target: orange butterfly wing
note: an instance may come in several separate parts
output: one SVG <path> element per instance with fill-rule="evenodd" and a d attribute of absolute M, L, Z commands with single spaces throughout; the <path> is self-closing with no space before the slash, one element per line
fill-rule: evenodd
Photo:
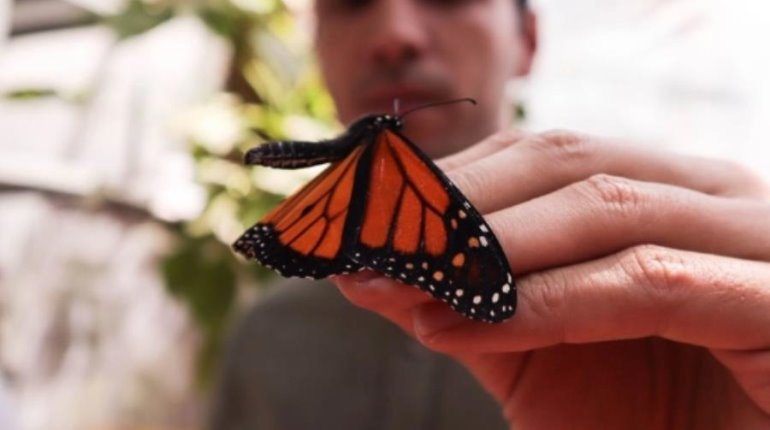
<path fill-rule="evenodd" d="M 300 276 L 318 279 L 360 268 L 342 254 L 343 236 L 352 195 L 355 173 L 365 147 L 359 146 L 343 159 L 332 164 L 317 177 L 275 208 L 258 223 L 245 232 L 232 246 L 246 257 L 255 259 L 284 276 Z"/>
<path fill-rule="evenodd" d="M 350 210 L 353 216 L 350 221 L 355 230 L 346 239 L 351 258 L 362 267 L 370 268 L 408 284 L 415 285 L 447 303 L 454 309 L 471 318 L 487 321 L 500 321 L 514 314 L 516 303 L 515 287 L 508 262 L 502 249 L 484 219 L 436 165 L 403 136 L 393 130 L 383 129 L 367 149 L 360 166 L 353 194 L 362 197 L 352 203 Z"/>
<path fill-rule="evenodd" d="M 494 322 L 502 321 L 514 313 L 516 305 L 515 285 L 506 256 L 485 220 L 436 165 L 405 137 L 396 131 L 400 126 L 396 118 L 385 116 L 371 116 L 358 121 L 351 129 L 355 131 L 323 147 L 275 144 L 259 153 L 285 161 L 297 160 L 308 166 L 319 154 L 334 153 L 339 148 L 355 148 L 344 158 L 333 163 L 319 176 L 268 214 L 265 218 L 244 233 L 233 245 L 237 251 L 286 276 L 302 276 L 316 279 L 366 268 L 416 286 L 449 304 L 455 310 L 473 319 Z"/>

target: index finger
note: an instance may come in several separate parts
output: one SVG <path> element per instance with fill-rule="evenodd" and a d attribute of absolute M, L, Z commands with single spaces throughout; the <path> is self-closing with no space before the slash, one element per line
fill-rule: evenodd
<path fill-rule="evenodd" d="M 770 196 L 770 191 L 760 176 L 741 166 L 728 161 L 649 150 L 637 146 L 613 142 L 609 140 L 575 133 L 559 131 L 523 137 L 515 144 L 469 163 L 458 164 L 456 168 L 448 172 L 449 177 L 482 214 L 493 212 L 549 193 L 598 174 L 607 174 L 636 180 L 674 185 L 712 195 L 766 199 Z"/>
<path fill-rule="evenodd" d="M 460 168 L 466 165 L 494 154 L 514 144 L 532 134 L 516 129 L 510 129 L 492 135 L 480 142 L 454 154 L 444 157 L 435 163 L 445 171 L 449 171 Z"/>

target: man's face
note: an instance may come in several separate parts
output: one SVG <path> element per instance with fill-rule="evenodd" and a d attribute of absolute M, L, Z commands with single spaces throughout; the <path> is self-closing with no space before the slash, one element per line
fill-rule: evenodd
<path fill-rule="evenodd" d="M 316 42 L 322 70 L 338 109 L 340 120 L 347 124 L 366 113 L 393 113 L 393 101 L 398 98 L 401 112 L 423 104 L 465 97 L 476 98 L 478 106 L 462 103 L 423 110 L 407 116 L 405 134 L 433 157 L 446 155 L 476 142 L 503 127 L 509 115 L 502 102 L 505 82 L 511 77 L 528 73 L 534 47 L 520 27 L 521 20 L 513 0 L 316 0 L 317 28 Z"/>

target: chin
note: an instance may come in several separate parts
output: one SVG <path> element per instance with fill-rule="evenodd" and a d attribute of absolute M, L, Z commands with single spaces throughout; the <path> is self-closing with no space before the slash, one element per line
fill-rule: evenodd
<path fill-rule="evenodd" d="M 445 136 L 447 130 L 440 130 L 435 127 L 431 127 L 427 124 L 415 124 L 413 125 L 407 124 L 403 130 L 403 134 L 431 158 L 439 158 L 450 154 L 452 151 L 451 139 Z"/>
<path fill-rule="evenodd" d="M 448 155 L 457 150 L 456 142 L 458 133 L 454 131 L 459 125 L 455 116 L 450 115 L 449 108 L 426 109 L 408 116 L 405 120 L 405 126 L 402 133 L 431 158 L 438 158 Z M 348 125 L 364 115 L 375 113 L 392 113 L 392 108 L 386 109 L 382 106 L 372 106 L 368 105 L 349 110 L 341 111 L 340 119 Z"/>

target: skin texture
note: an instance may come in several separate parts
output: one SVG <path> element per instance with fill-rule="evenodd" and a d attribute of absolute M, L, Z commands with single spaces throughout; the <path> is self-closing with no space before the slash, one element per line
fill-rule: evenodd
<path fill-rule="evenodd" d="M 508 123 L 510 112 L 501 99 L 508 78 L 528 74 L 535 46 L 534 22 L 529 33 L 521 25 L 525 20 L 534 21 L 534 16 L 521 17 L 512 0 L 317 0 L 316 5 L 316 46 L 323 74 L 335 101 L 341 121 L 347 124 L 366 113 L 392 113 L 394 99 L 400 99 L 401 112 L 415 106 L 462 97 L 474 97 L 479 103 L 475 107 L 466 103 L 421 111 L 407 117 L 405 133 L 429 155 L 435 157 L 453 153 L 499 130 Z"/>
<path fill-rule="evenodd" d="M 354 303 L 383 315 L 432 349 L 444 352 L 464 363 L 497 400 L 515 429 L 770 429 L 770 192 L 767 184 L 739 166 L 725 162 L 648 151 L 568 131 L 531 135 L 519 132 L 493 133 L 505 127 L 509 115 L 500 100 L 506 78 L 528 74 L 536 42 L 534 16 L 518 17 L 511 0 L 317 0 L 317 46 L 319 58 L 342 121 L 348 123 L 365 112 L 390 111 L 392 98 L 402 99 L 402 110 L 416 104 L 469 96 L 479 99 L 478 107 L 456 105 L 423 111 L 408 117 L 406 134 L 436 158 L 480 142 L 439 162 L 450 177 L 485 216 L 500 241 L 518 278 L 519 308 L 514 318 L 496 326 L 469 321 L 412 287 L 367 273 L 334 278 L 344 294 Z"/>
<path fill-rule="evenodd" d="M 756 176 L 731 163 L 663 153 L 655 153 L 566 131 L 534 135 L 502 133 L 441 163 L 450 176 L 484 215 L 499 239 L 518 277 L 519 307 L 513 318 L 496 326 L 469 321 L 415 289 L 366 272 L 334 279 L 350 301 L 387 317 L 431 349 L 444 352 L 464 363 L 500 403 L 508 420 L 516 429 L 669 429 L 770 429 L 770 218 L 770 187 Z"/>

